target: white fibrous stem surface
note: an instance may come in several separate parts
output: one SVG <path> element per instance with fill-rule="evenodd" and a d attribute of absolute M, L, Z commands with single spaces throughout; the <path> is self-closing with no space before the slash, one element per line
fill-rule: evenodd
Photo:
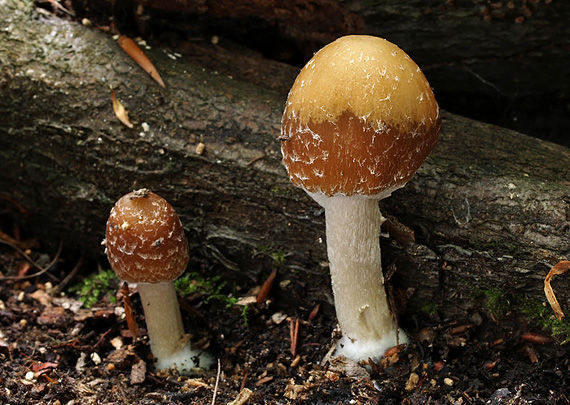
<path fill-rule="evenodd" d="M 212 365 L 213 361 L 209 354 L 201 350 L 191 350 L 190 341 L 185 333 L 176 293 L 173 281 L 155 284 L 145 283 L 138 284 L 139 292 L 141 299 L 152 352 L 155 359 L 155 365 L 157 369 L 162 370 L 176 368 L 180 374 L 189 375 L 198 367 L 207 369 Z"/>
<path fill-rule="evenodd" d="M 336 354 L 345 356 L 356 361 L 381 357 L 387 349 L 407 340 L 405 335 L 397 330 L 387 300 L 381 266 L 380 235 L 380 227 L 383 220 L 378 205 L 378 200 L 356 196 L 351 197 L 341 196 L 328 197 L 322 194 L 310 193 L 313 198 L 325 208 L 327 249 L 337 318 L 342 332 L 342 338 L 337 344 Z"/>

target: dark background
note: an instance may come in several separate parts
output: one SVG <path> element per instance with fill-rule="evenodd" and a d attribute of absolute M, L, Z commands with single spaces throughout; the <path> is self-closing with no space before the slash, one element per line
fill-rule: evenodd
<path fill-rule="evenodd" d="M 77 19 L 88 18 L 98 25 L 109 25 L 112 19 L 117 30 L 132 36 L 140 36 L 151 43 L 183 50 L 185 46 L 210 45 L 213 37 L 217 40 L 215 48 L 243 47 L 244 52 L 256 52 L 269 59 L 301 68 L 318 49 L 337 38 L 349 34 L 369 34 L 383 37 L 399 45 L 420 65 L 434 89 L 437 98 L 442 108 L 455 113 L 519 131 L 543 139 L 570 146 L 567 130 L 570 120 L 570 7 L 567 2 L 556 0 L 469 1 L 433 0 L 399 2 L 356 0 L 293 0 L 147 1 L 73 0 L 70 5 Z"/>

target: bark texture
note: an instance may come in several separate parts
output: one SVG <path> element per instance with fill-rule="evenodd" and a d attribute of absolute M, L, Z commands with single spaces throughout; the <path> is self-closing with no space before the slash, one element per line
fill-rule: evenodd
<path fill-rule="evenodd" d="M 570 65 L 570 26 L 567 22 L 570 15 L 570 2 L 558 0 L 515 0 L 491 2 L 486 0 L 463 1 L 419 0 L 401 2 L 368 0 L 265 0 L 175 1 L 135 0 L 131 2 L 103 0 L 74 0 L 75 7 L 85 15 L 103 15 L 99 23 L 106 24 L 111 13 L 118 23 L 136 20 L 139 34 L 162 32 L 177 32 L 178 43 L 187 41 L 189 50 L 216 35 L 222 45 L 232 41 L 258 50 L 271 57 L 301 66 L 319 49 L 340 36 L 357 33 L 376 35 L 390 40 L 406 51 L 423 70 L 445 108 L 473 118 L 479 118 L 570 146 L 563 130 L 569 123 Z"/>
<path fill-rule="evenodd" d="M 258 72 L 276 71 L 280 74 L 266 78 L 259 74 L 255 85 L 198 66 L 159 48 L 147 51 L 168 87 L 162 89 L 125 55 L 109 35 L 73 23 L 37 16 L 29 2 L 10 0 L 0 6 L 0 191 L 28 209 L 36 232 L 62 236 L 68 245 L 80 246 L 93 256 L 104 253 L 100 245 L 111 206 L 119 197 L 136 188 L 147 187 L 165 198 L 176 208 L 187 231 L 193 253 L 214 260 L 234 272 L 254 278 L 271 261 L 270 253 L 279 249 L 287 254 L 286 266 L 291 270 L 308 269 L 326 259 L 323 210 L 303 192 L 291 185 L 282 166 L 278 136 L 286 94 L 262 83 L 275 77 L 291 77 L 291 68 L 265 61 Z M 456 297 L 469 293 L 469 285 L 489 285 L 543 299 L 542 282 L 547 267 L 570 254 L 570 151 L 566 148 L 444 112 L 443 130 L 434 152 L 408 185 L 380 204 L 383 214 L 391 217 L 390 239 L 382 238 L 385 266 L 396 265 L 399 285 L 415 293 L 418 304 L 437 298 L 446 314 L 462 311 Z M 126 128 L 114 115 L 111 104 L 110 85 L 128 110 L 135 129 Z M 556 291 L 563 307 L 569 300 L 569 290 Z M 251 56 L 237 54 L 230 59 L 237 67 Z M 202 156 L 195 152 L 199 141 L 207 145 Z M 415 242 L 411 242 L 410 229 L 415 232 Z"/>

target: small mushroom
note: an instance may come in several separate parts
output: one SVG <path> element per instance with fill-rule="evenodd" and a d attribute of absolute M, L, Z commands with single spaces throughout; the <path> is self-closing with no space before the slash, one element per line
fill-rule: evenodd
<path fill-rule="evenodd" d="M 173 281 L 180 276 L 186 268 L 189 260 L 189 249 L 187 240 L 179 218 L 172 206 L 163 198 L 145 189 L 141 189 L 127 194 L 118 200 L 112 209 L 107 223 L 106 234 L 106 252 L 111 266 L 119 278 L 128 282 L 137 284 L 144 312 L 151 348 L 157 369 L 163 370 L 175 367 L 182 374 L 191 374 L 196 367 L 209 368 L 213 360 L 207 352 L 191 349 L 189 338 L 184 331 L 181 314 Z"/>
<path fill-rule="evenodd" d="M 325 209 L 327 249 L 337 316 L 343 336 L 337 345 L 336 352 L 356 361 L 380 357 L 386 349 L 406 340 L 405 334 L 398 332 L 387 302 L 381 266 L 379 235 L 383 219 L 377 203 L 405 184 L 425 160 L 437 142 L 441 121 L 438 105 L 428 82 L 419 68 L 406 53 L 392 43 L 377 37 L 355 35 L 340 38 L 317 52 L 300 72 L 289 93 L 282 121 L 281 139 L 283 159 L 292 183 L 302 188 Z"/>

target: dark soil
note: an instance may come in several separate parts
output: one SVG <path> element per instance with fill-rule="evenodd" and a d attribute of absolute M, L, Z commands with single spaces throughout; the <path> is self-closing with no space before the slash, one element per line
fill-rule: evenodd
<path fill-rule="evenodd" d="M 27 279 L 7 278 L 34 274 L 36 270 L 30 263 L 50 263 L 54 257 L 37 248 L 29 248 L 27 259 L 12 246 L 3 244 L 0 249 L 1 271 L 4 278 L 0 288 L 0 359 L 0 401 L 4 404 L 149 404 L 154 403 L 197 404 L 427 404 L 570 404 L 570 357 L 567 346 L 561 346 L 544 333 L 527 333 L 532 327 L 513 313 L 496 320 L 475 301 L 464 319 L 420 319 L 405 313 L 399 315 L 412 342 L 396 349 L 379 361 L 360 364 L 329 356 L 334 339 L 335 319 L 326 269 L 304 269 L 311 272 L 291 270 L 286 261 L 266 270 L 266 274 L 277 268 L 278 276 L 267 298 L 259 306 L 254 302 L 264 280 L 254 285 L 248 279 L 225 284 L 212 300 L 206 292 L 180 297 L 186 328 L 194 333 L 193 341 L 206 345 L 219 361 L 219 367 L 192 377 L 154 371 L 136 288 L 129 293 L 140 330 L 139 337 L 133 340 L 127 324 L 118 282 L 111 283 L 109 292 L 87 309 L 74 293 L 56 291 L 65 276 L 78 263 L 72 254 L 59 256 L 47 273 Z M 194 258 L 188 270 L 211 279 L 224 271 Z M 97 263 L 83 263 L 80 274 L 96 268 Z M 82 280 L 77 276 L 67 284 L 74 286 Z M 299 326 L 296 336 L 293 329 L 297 321 Z M 478 325 L 471 321 L 475 318 L 481 319 Z"/>
<path fill-rule="evenodd" d="M 398 318 L 412 343 L 397 348 L 377 362 L 355 363 L 330 355 L 337 333 L 327 268 L 307 268 L 305 264 L 278 260 L 262 272 L 266 276 L 276 269 L 278 276 L 268 296 L 259 304 L 254 302 L 265 279 L 249 280 L 199 258 L 193 258 L 188 270 L 209 281 L 217 274 L 226 283 L 214 300 L 208 291 L 179 297 L 187 330 L 218 359 L 218 366 L 195 376 L 186 377 L 153 369 L 140 302 L 135 288 L 129 292 L 140 333 L 135 339 L 128 328 L 119 282 L 111 283 L 110 288 L 92 307 L 86 308 L 70 287 L 109 265 L 102 259 L 78 259 L 76 252 L 56 253 L 40 246 L 52 245 L 53 241 L 33 241 L 34 235 L 17 236 L 25 226 L 0 212 L 0 400 L 4 404 L 374 404 L 570 404 L 570 354 L 567 346 L 562 345 L 515 313 L 491 314 L 483 302 L 463 301 L 464 315 L 456 318 L 422 317 L 401 310 Z M 388 257 L 384 262 L 386 268 L 395 261 Z M 42 268 L 42 275 L 32 276 Z"/>

